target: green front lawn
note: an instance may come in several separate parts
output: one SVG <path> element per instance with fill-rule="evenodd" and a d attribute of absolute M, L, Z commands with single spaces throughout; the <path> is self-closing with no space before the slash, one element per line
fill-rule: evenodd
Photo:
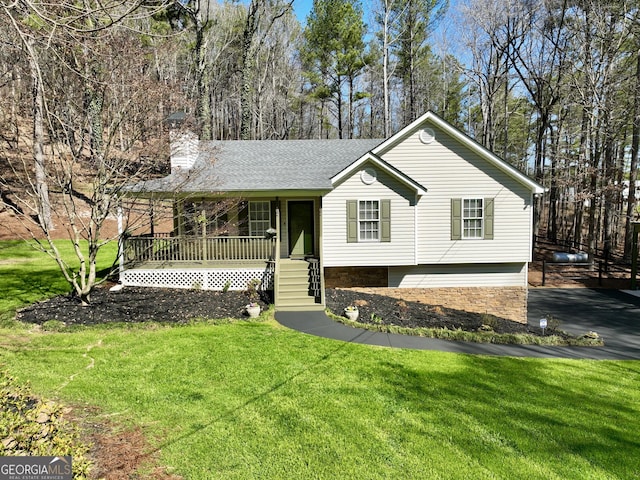
<path fill-rule="evenodd" d="M 21 380 L 30 380 L 35 391 L 70 403 L 97 406 L 112 420 L 142 427 L 171 470 L 189 479 L 231 478 L 478 479 L 627 479 L 640 477 L 640 442 L 636 439 L 640 424 L 640 362 L 553 360 L 498 358 L 423 351 L 398 350 L 343 343 L 288 330 L 274 323 L 238 323 L 222 325 L 198 324 L 175 327 L 91 327 L 68 333 L 32 333 L 18 327 L 0 332 L 0 363 Z"/>
<path fill-rule="evenodd" d="M 64 278 L 56 262 L 51 258 L 24 241 L 0 241 L 0 296 L 0 319 L 7 316 L 7 313 L 29 304 L 58 294 L 71 292 L 71 288 Z M 117 242 L 111 242 L 100 250 L 99 261 L 97 267 L 99 271 L 110 268 L 117 254 Z M 62 256 L 69 264 L 77 267 L 79 263 L 70 242 L 61 240 L 56 244 Z"/>

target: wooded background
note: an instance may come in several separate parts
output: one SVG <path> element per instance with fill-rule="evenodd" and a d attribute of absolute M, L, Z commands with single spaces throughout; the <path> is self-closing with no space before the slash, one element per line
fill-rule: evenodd
<path fill-rule="evenodd" d="M 112 208 L 112 195 L 122 183 L 163 171 L 168 153 L 164 121 L 173 111 L 184 110 L 201 139 L 385 138 L 430 109 L 542 184 L 549 190 L 537 203 L 536 228 L 554 240 L 561 239 L 590 250 L 603 249 L 606 255 L 620 248 L 630 254 L 630 222 L 637 219 L 636 196 L 638 146 L 640 135 L 640 14 L 637 0 L 459 0 L 451 5 L 445 0 L 314 0 L 310 14 L 302 22 L 295 15 L 296 0 L 137 0 L 62 0 L 56 3 L 33 0 L 0 0 L 0 133 L 4 207 L 26 212 L 30 207 L 46 230 L 49 213 L 48 190 L 73 191 L 79 180 L 73 166 L 80 163 L 96 172 L 93 188 L 87 195 L 98 216 Z M 16 196 L 16 182 L 31 189 L 27 197 Z M 16 155 L 26 145 L 29 155 Z"/>

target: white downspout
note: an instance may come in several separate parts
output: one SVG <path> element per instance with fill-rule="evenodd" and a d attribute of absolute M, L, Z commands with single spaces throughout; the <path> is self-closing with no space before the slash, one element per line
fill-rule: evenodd
<path fill-rule="evenodd" d="M 419 251 L 419 216 L 418 214 L 419 196 L 416 192 L 415 198 L 414 217 L 414 265 L 418 265 Z"/>

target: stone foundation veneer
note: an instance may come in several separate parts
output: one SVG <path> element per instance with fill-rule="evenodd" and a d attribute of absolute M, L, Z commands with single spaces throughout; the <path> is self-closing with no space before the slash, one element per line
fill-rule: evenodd
<path fill-rule="evenodd" d="M 406 301 L 417 302 L 476 313 L 487 313 L 499 317 L 525 324 L 527 323 L 527 289 L 523 287 L 459 287 L 437 288 L 396 288 L 374 287 L 354 287 L 349 289 L 367 293 L 388 296 Z"/>

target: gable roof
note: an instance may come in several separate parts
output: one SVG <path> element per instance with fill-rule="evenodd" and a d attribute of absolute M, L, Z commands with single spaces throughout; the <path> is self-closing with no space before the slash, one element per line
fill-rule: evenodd
<path fill-rule="evenodd" d="M 262 140 L 201 142 L 201 151 L 191 173 L 183 171 L 174 173 L 165 178 L 143 182 L 133 191 L 146 192 L 167 192 L 178 188 L 183 192 L 248 192 L 294 190 L 313 190 L 328 191 L 332 189 L 331 177 L 382 142 L 384 139 L 335 140 Z"/>
<path fill-rule="evenodd" d="M 373 163 L 411 188 L 419 195 L 424 195 L 427 189 L 381 158 L 385 152 L 428 123 L 441 129 L 489 163 L 524 185 L 536 195 L 546 190 L 539 184 L 430 111 L 387 139 L 313 140 L 237 140 L 200 142 L 200 153 L 192 169 L 177 171 L 166 177 L 139 183 L 126 190 L 137 193 L 163 193 L 180 191 L 186 193 L 240 192 L 307 191 L 328 192 L 339 182 L 368 161 Z"/>
<path fill-rule="evenodd" d="M 453 126 L 431 111 L 428 111 L 413 122 L 375 147 L 371 152 L 375 155 L 381 155 L 391 147 L 413 133 L 426 123 L 431 123 L 444 131 L 459 142 L 484 159 L 490 164 L 497 168 L 527 187 L 535 194 L 540 194 L 545 192 L 545 188 L 501 158 L 461 131 Z"/>
<path fill-rule="evenodd" d="M 425 187 L 408 176 L 382 159 L 369 152 L 364 155 L 331 178 L 331 181 L 333 185 L 353 174 L 359 168 L 364 164 L 368 162 L 375 164 L 376 166 L 392 176 L 396 178 L 409 187 L 414 190 L 417 195 L 425 195 L 427 191 Z"/>

